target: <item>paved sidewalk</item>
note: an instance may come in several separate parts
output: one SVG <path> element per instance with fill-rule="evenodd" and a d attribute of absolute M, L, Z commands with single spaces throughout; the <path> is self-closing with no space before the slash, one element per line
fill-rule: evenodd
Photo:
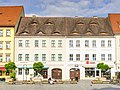
<path fill-rule="evenodd" d="M 106 84 L 94 84 L 92 85 L 90 80 L 81 80 L 77 83 L 79 84 L 56 84 L 52 85 L 46 84 L 40 84 L 42 85 L 38 84 L 23 84 L 9 85 L 5 83 L 0 83 L 0 90 L 120 90 L 120 86 L 116 85 Z"/>

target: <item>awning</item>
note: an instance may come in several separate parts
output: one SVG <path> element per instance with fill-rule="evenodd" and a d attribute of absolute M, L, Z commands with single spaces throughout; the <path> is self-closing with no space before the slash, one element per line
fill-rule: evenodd
<path fill-rule="evenodd" d="M 43 69 L 47 69 L 50 68 L 46 66 L 44 67 L 43 68 Z"/>
<path fill-rule="evenodd" d="M 5 67 L 0 67 L 0 71 L 1 69 L 2 71 L 5 70 Z"/>

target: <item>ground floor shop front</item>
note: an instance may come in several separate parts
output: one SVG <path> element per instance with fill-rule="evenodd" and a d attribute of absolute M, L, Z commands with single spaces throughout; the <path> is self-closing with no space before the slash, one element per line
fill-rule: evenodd
<path fill-rule="evenodd" d="M 68 80 L 72 80 L 87 79 L 93 79 L 102 77 L 102 74 L 100 69 L 97 69 L 95 65 L 94 66 L 84 65 L 66 65 L 68 66 L 64 65 L 55 65 L 57 66 L 53 65 L 54 66 L 50 65 L 52 66 L 45 66 L 41 72 L 41 75 L 44 77 L 42 78 L 47 80 L 48 78 L 57 79 Z M 17 69 L 17 73 L 16 76 L 17 80 L 30 80 L 30 78 L 35 77 L 37 77 L 37 73 L 32 69 L 32 66 L 29 66 L 25 68 L 20 67 L 22 68 L 18 67 Z M 103 72 L 105 73 L 109 73 L 109 78 L 113 78 L 111 77 L 115 76 L 115 70 L 113 66 L 109 71 Z"/>

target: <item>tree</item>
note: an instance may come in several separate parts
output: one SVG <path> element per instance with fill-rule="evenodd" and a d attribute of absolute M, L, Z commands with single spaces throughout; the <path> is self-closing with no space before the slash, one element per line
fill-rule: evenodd
<path fill-rule="evenodd" d="M 17 68 L 14 62 L 10 62 L 7 64 L 5 64 L 5 69 L 10 71 L 11 72 Z"/>
<path fill-rule="evenodd" d="M 14 62 L 10 62 L 7 64 L 5 64 L 5 69 L 8 71 L 10 71 L 10 76 L 11 78 L 15 78 L 16 76 L 15 68 L 16 69 L 17 68 Z"/>
<path fill-rule="evenodd" d="M 37 73 L 38 74 L 39 72 L 39 75 L 44 66 L 41 62 L 38 62 L 33 64 L 33 68 Z"/>
<path fill-rule="evenodd" d="M 98 63 L 97 66 L 98 69 L 101 69 L 101 72 L 103 76 L 103 72 L 108 70 L 109 69 L 111 68 L 106 64 L 102 63 Z"/>

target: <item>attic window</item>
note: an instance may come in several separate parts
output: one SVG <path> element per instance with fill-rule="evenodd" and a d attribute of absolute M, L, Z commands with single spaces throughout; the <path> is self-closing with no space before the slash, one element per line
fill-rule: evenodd
<path fill-rule="evenodd" d="M 90 25 L 97 26 L 99 24 L 95 22 L 92 23 L 90 23 Z"/>
<path fill-rule="evenodd" d="M 77 25 L 81 25 L 81 26 L 85 24 L 81 22 L 80 22 L 78 23 L 77 24 Z"/>
<path fill-rule="evenodd" d="M 53 23 L 51 22 L 47 22 L 46 25 L 53 25 Z"/>
<path fill-rule="evenodd" d="M 43 32 L 41 31 L 39 31 L 38 34 L 43 34 Z"/>

